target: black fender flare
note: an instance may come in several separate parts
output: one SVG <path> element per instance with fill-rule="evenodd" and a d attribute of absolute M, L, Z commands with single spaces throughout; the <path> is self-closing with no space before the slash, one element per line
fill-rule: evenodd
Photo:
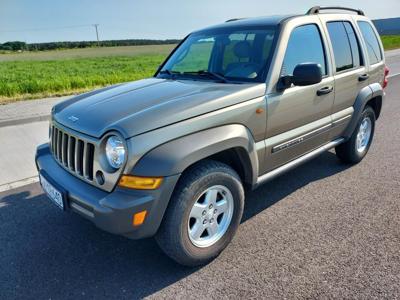
<path fill-rule="evenodd" d="M 163 177 L 182 173 L 187 168 L 193 164 L 205 158 L 229 149 L 241 149 L 238 153 L 245 175 L 245 182 L 252 184 L 256 182 L 258 175 L 258 159 L 254 139 L 248 128 L 239 124 L 231 124 L 205 130 L 178 138 L 161 145 L 153 149 L 143 156 L 132 169 L 131 173 L 137 176 L 158 176 Z"/>
<path fill-rule="evenodd" d="M 382 86 L 378 83 L 374 83 L 363 88 L 359 93 L 357 97 L 353 106 L 354 110 L 351 120 L 348 125 L 343 134 L 346 139 L 349 139 L 353 133 L 356 127 L 360 117 L 367 103 L 372 99 L 376 97 L 383 97 L 384 93 Z"/>

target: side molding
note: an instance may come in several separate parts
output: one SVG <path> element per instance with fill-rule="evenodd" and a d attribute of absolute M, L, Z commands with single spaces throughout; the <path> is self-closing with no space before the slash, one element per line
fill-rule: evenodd
<path fill-rule="evenodd" d="M 134 167 L 131 173 L 140 176 L 168 176 L 182 173 L 187 167 L 200 160 L 229 149 L 239 149 L 238 153 L 242 165 L 245 169 L 245 181 L 251 184 L 255 184 L 258 176 L 258 158 L 254 140 L 250 132 L 244 125 L 233 124 L 209 129 L 188 135 L 163 144 L 152 150 L 142 157 Z"/>
<path fill-rule="evenodd" d="M 376 97 L 383 97 L 383 89 L 379 83 L 375 83 L 370 85 L 363 88 L 359 93 L 355 101 L 354 106 L 354 110 L 352 118 L 343 134 L 346 139 L 350 138 L 356 127 L 359 119 L 368 101 Z"/>

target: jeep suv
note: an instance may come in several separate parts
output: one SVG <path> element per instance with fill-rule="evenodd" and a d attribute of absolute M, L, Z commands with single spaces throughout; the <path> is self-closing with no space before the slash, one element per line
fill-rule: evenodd
<path fill-rule="evenodd" d="M 152 78 L 108 87 L 77 96 L 55 106 L 52 111 L 50 126 L 50 142 L 37 148 L 36 159 L 41 184 L 51 200 L 64 210 L 78 213 L 105 231 L 135 239 L 154 236 L 162 250 L 177 262 L 191 266 L 205 264 L 217 256 L 231 241 L 241 221 L 246 189 L 252 189 L 327 150 L 335 148 L 337 155 L 344 163 L 359 163 L 367 153 L 373 138 L 376 120 L 380 116 L 388 72 L 385 66 L 382 44 L 372 23 L 361 10 L 333 7 L 313 7 L 304 15 L 279 16 L 230 20 L 222 24 L 190 33 L 172 52 Z"/>

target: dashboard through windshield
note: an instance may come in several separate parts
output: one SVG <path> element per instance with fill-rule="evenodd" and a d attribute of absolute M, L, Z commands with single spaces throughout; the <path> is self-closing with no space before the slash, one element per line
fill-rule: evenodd
<path fill-rule="evenodd" d="M 276 28 L 250 29 L 233 29 L 226 28 L 217 30 L 209 30 L 202 32 L 197 32 L 190 35 L 185 39 L 164 64 L 158 73 L 156 77 L 167 78 L 212 80 L 222 82 L 264 82 L 266 76 L 271 58 L 274 50 L 276 37 Z"/>

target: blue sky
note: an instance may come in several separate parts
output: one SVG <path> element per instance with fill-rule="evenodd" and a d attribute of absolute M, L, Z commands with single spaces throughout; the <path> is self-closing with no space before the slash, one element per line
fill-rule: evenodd
<path fill-rule="evenodd" d="M 91 24 L 99 24 L 100 39 L 154 38 L 152 39 L 181 38 L 191 31 L 210 25 L 219 23 L 230 18 L 259 16 L 277 14 L 304 13 L 309 7 L 317 4 L 322 5 L 335 5 L 350 6 L 363 9 L 369 17 L 374 18 L 400 17 L 400 0 L 356 0 L 350 1 L 332 0 L 328 1 L 304 0 L 291 0 L 190 0 L 93 0 L 0 0 L 0 43 L 12 40 L 19 40 L 29 42 L 95 40 L 95 30 Z"/>

